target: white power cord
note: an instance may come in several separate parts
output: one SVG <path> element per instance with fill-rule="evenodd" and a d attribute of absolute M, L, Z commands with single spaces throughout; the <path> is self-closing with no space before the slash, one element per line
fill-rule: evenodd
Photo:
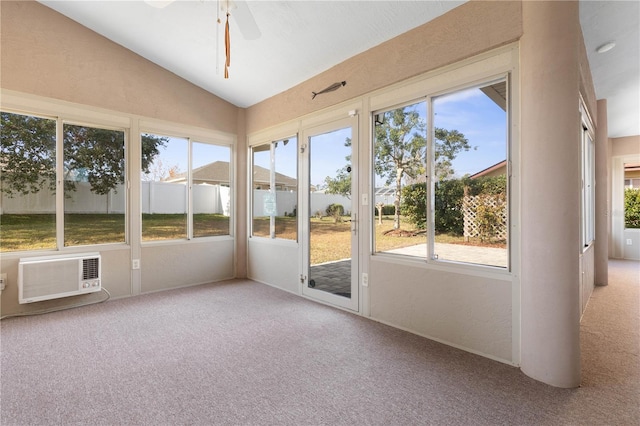
<path fill-rule="evenodd" d="M 110 299 L 111 295 L 105 288 L 101 288 L 101 291 L 105 292 L 107 297 L 102 300 L 95 301 L 79 304 L 68 306 L 62 306 L 38 311 L 19 313 L 6 315 L 0 317 L 0 321 L 8 318 L 37 315 L 45 314 L 64 310 L 82 307 L 105 302 Z"/>

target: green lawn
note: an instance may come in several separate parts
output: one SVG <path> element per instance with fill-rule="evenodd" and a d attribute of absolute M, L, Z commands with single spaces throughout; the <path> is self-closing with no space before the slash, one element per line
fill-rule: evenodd
<path fill-rule="evenodd" d="M 316 264 L 343 259 L 350 257 L 351 223 L 346 220 L 350 219 L 346 216 L 343 222 L 334 223 L 333 218 L 327 217 L 318 218 L 313 217 L 310 224 L 311 232 L 310 242 L 311 246 L 311 264 Z M 426 242 L 425 234 L 408 237 L 403 237 L 384 235 L 384 232 L 393 228 L 393 217 L 384 217 L 382 226 L 376 225 L 375 229 L 376 235 L 376 246 L 378 251 L 383 251 L 405 247 Z M 276 237 L 297 240 L 297 217 L 277 217 L 276 222 Z M 254 218 L 253 225 L 253 235 L 269 237 L 269 217 L 260 218 Z M 407 230 L 411 228 L 407 225 Z"/>
<path fill-rule="evenodd" d="M 5 252 L 44 249 L 55 249 L 56 245 L 55 222 L 55 214 L 37 214 L 27 215 L 5 214 L 0 217 L 0 251 Z M 65 246 L 70 246 L 125 242 L 125 217 L 121 214 L 65 214 Z M 143 240 L 182 239 L 186 237 L 186 215 L 144 214 L 143 219 Z M 229 218 L 218 214 L 194 214 L 194 237 L 229 235 Z"/>
<path fill-rule="evenodd" d="M 0 251 L 5 252 L 55 248 L 55 216 L 48 214 L 23 215 L 5 214 L 0 217 Z M 66 214 L 65 219 L 65 245 L 70 246 L 125 242 L 125 226 L 124 215 L 112 214 Z M 335 223 L 331 217 L 319 218 L 313 217 L 311 221 L 311 263 L 316 264 L 350 257 L 351 223 L 346 221 Z M 186 214 L 144 214 L 142 225 L 143 241 L 182 239 L 186 238 Z M 381 226 L 376 219 L 375 231 L 376 251 L 385 251 L 425 243 L 427 238 L 424 233 L 411 236 L 399 236 L 384 234 L 393 228 L 393 217 L 384 215 Z M 194 219 L 194 237 L 229 235 L 229 218 L 218 214 L 195 214 Z M 277 238 L 297 239 L 297 217 L 277 217 L 276 222 L 276 234 Z M 253 227 L 254 235 L 269 236 L 269 217 L 266 218 L 254 218 Z M 471 244 L 464 242 L 462 237 L 443 235 L 437 235 L 435 241 L 456 244 Z M 402 229 L 411 230 L 411 226 L 402 220 Z"/>

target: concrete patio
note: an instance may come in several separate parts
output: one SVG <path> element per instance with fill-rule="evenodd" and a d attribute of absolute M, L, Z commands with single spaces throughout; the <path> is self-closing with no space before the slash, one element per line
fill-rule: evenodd
<path fill-rule="evenodd" d="M 439 260 L 485 265 L 506 268 L 508 264 L 508 253 L 507 249 L 456 244 L 435 243 L 434 248 Z M 351 259 L 346 259 L 311 266 L 309 282 L 314 284 L 313 288 L 346 297 L 350 297 L 351 291 L 350 283 L 351 269 Z M 392 250 L 385 253 L 411 256 L 426 259 L 427 249 L 426 243 Z"/>

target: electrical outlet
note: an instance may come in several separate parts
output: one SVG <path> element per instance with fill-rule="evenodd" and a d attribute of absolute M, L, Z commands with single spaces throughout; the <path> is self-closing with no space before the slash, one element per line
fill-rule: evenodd
<path fill-rule="evenodd" d="M 368 274 L 366 273 L 362 273 L 362 284 L 364 287 L 368 287 Z"/>
<path fill-rule="evenodd" d="M 7 282 L 7 274 L 5 273 L 1 273 L 0 276 L 0 291 L 2 291 L 5 289 Z"/>
<path fill-rule="evenodd" d="M 140 269 L 140 260 L 138 259 L 133 259 L 132 262 L 132 269 L 136 270 Z"/>
<path fill-rule="evenodd" d="M 626 245 L 632 245 L 633 243 L 632 244 L 632 239 L 626 239 Z"/>

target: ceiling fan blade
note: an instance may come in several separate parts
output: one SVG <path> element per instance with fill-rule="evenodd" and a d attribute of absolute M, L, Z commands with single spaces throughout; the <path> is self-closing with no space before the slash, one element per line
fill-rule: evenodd
<path fill-rule="evenodd" d="M 232 16 L 235 20 L 241 33 L 246 40 L 254 40 L 260 38 L 261 32 L 255 21 L 254 17 L 245 1 L 237 0 L 235 2 L 236 10 L 232 12 Z"/>
<path fill-rule="evenodd" d="M 146 3 L 151 6 L 157 8 L 164 8 L 174 2 L 176 0 L 145 0 L 145 4 Z"/>

